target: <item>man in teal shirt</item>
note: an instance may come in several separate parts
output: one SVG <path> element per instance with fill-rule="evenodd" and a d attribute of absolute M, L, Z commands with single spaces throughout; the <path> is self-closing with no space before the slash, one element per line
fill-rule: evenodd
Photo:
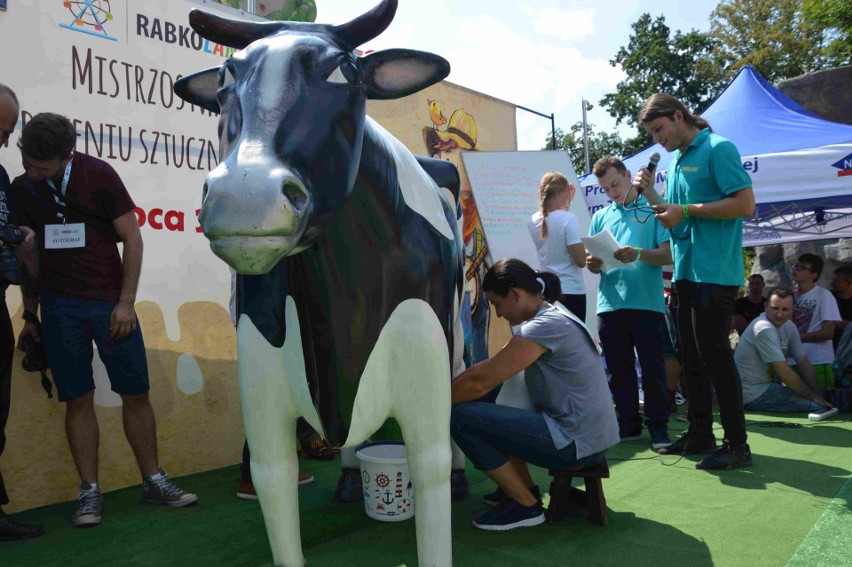
<path fill-rule="evenodd" d="M 695 465 L 700 469 L 728 469 L 752 465 L 746 434 L 741 385 L 734 363 L 729 341 L 734 303 L 743 272 L 742 251 L 742 217 L 753 214 L 755 204 L 751 181 L 743 168 L 738 150 L 729 140 L 712 133 L 707 122 L 689 112 L 680 100 L 663 93 L 657 93 L 648 99 L 639 114 L 639 121 L 654 140 L 674 154 L 666 175 L 666 201 L 653 190 L 653 176 L 645 169 L 634 180 L 657 212 L 656 216 L 663 226 L 670 229 L 675 270 L 674 279 L 680 300 L 678 317 L 679 337 L 689 404 L 689 429 L 677 442 L 659 451 L 664 454 L 712 454 Z M 715 388 L 725 435 L 722 447 L 718 451 L 712 429 L 713 421 L 711 385 Z"/>
<path fill-rule="evenodd" d="M 611 203 L 593 215 L 589 232 L 591 237 L 608 228 L 620 246 L 612 256 L 620 262 L 633 265 L 602 271 L 602 259 L 589 254 L 586 264 L 590 271 L 601 274 L 597 305 L 598 329 L 608 370 L 612 377 L 609 384 L 617 410 L 621 440 L 639 440 L 642 431 L 635 360 L 637 353 L 642 371 L 646 423 L 654 450 L 670 446 L 667 424 L 670 414 L 663 350 L 665 326 L 662 266 L 672 263 L 668 233 L 654 217 L 645 198 L 641 196 L 631 184 L 631 175 L 619 158 L 608 156 L 599 160 L 592 170 Z"/>

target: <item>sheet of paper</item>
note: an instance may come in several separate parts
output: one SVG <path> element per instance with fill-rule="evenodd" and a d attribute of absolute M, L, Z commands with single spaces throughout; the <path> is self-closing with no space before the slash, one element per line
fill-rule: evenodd
<path fill-rule="evenodd" d="M 602 259 L 603 262 L 602 271 L 607 272 L 620 268 L 636 268 L 633 262 L 624 263 L 614 258 L 615 251 L 622 247 L 616 240 L 609 229 L 607 228 L 595 235 L 590 237 L 580 237 L 586 249 L 591 255 Z"/>

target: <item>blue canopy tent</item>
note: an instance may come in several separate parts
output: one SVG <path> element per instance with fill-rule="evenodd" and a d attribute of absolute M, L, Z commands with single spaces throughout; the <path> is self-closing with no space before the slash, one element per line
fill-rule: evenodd
<path fill-rule="evenodd" d="M 746 66 L 701 115 L 710 123 L 713 131 L 733 141 L 740 151 L 744 167 L 752 178 L 757 206 L 754 216 L 747 219 L 744 228 L 744 246 L 827 238 L 852 237 L 852 126 L 826 121 L 807 110 L 767 82 L 751 66 Z M 647 164 L 651 154 L 657 152 L 661 155 L 656 182 L 658 191 L 662 191 L 671 155 L 658 143 L 626 158 L 625 163 L 632 172 Z M 592 174 L 580 179 L 589 208 L 594 210 L 608 203 Z"/>

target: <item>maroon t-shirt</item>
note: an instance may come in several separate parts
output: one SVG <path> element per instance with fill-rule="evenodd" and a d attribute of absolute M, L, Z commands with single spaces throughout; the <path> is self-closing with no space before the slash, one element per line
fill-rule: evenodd
<path fill-rule="evenodd" d="M 12 186 L 19 223 L 36 231 L 40 249 L 40 289 L 75 298 L 114 301 L 119 299 L 123 280 L 122 263 L 117 244 L 119 237 L 112 224 L 113 220 L 133 210 L 135 206 L 119 176 L 109 164 L 92 156 L 75 152 L 65 196 L 66 207 L 62 210 L 54 198 L 54 191 L 46 181 L 33 182 L 24 175 L 17 177 Z M 62 224 L 57 214 L 61 209 L 68 223 L 85 223 L 85 248 L 45 249 L 45 225 Z M 56 183 L 56 191 L 60 190 L 61 183 Z"/>

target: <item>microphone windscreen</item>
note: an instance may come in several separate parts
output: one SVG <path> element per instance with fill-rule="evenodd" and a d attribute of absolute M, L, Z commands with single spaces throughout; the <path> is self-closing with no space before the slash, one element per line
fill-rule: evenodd
<path fill-rule="evenodd" d="M 659 153 L 655 152 L 650 156 L 648 166 L 649 171 L 653 172 L 656 168 L 659 162 L 661 157 Z"/>

